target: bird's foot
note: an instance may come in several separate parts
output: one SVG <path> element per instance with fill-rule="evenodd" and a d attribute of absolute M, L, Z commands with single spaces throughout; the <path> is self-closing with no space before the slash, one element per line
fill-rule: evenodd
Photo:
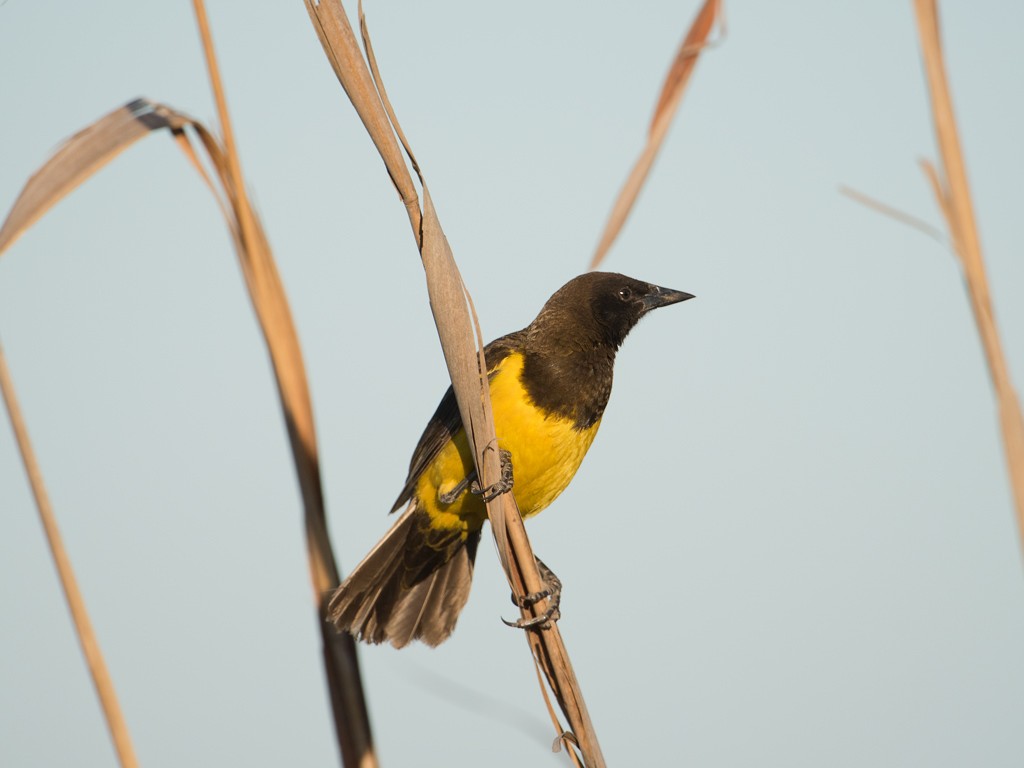
<path fill-rule="evenodd" d="M 548 605 L 544 612 L 532 618 L 521 618 L 515 621 L 501 620 L 509 627 L 524 629 L 536 627 L 545 628 L 552 622 L 560 619 L 560 604 L 562 589 L 562 584 L 559 578 L 540 559 L 535 557 L 537 566 L 545 586 L 542 590 L 519 597 L 512 595 L 512 602 L 521 608 L 529 608 L 544 599 L 548 599 Z"/>

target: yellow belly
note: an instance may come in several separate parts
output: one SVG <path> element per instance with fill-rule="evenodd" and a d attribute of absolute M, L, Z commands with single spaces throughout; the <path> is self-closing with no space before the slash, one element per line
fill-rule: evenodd
<path fill-rule="evenodd" d="M 600 421 L 583 431 L 574 429 L 572 419 L 546 415 L 531 404 L 520 381 L 524 358 L 517 353 L 504 359 L 489 384 L 498 445 L 511 453 L 514 478 L 513 493 L 523 518 L 541 512 L 566 488 L 578 469 L 597 432 Z M 449 504 L 444 504 L 439 497 L 453 490 L 474 468 L 465 433 L 460 431 L 424 472 L 417 483 L 416 494 L 418 506 L 430 514 L 433 526 L 468 531 L 480 528 L 486 516 L 486 510 L 478 495 L 464 492 Z"/>

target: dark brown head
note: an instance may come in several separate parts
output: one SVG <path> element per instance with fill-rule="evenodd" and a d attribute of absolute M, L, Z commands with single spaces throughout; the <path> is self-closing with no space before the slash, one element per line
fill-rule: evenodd
<path fill-rule="evenodd" d="M 656 308 L 692 298 L 691 294 L 659 287 L 620 274 L 591 272 L 573 279 L 557 291 L 547 302 L 537 317 L 523 332 L 525 359 L 522 381 L 533 402 L 544 410 L 572 419 L 578 429 L 588 429 L 601 418 L 610 396 L 616 352 L 630 331 L 644 315 Z"/>
<path fill-rule="evenodd" d="M 534 335 L 542 335 L 570 346 L 576 346 L 573 341 L 606 346 L 613 351 L 619 348 L 628 334 L 641 318 L 653 309 L 693 298 L 692 294 L 646 283 L 617 273 L 589 272 L 574 278 L 557 291 L 548 301 L 530 328 Z"/>

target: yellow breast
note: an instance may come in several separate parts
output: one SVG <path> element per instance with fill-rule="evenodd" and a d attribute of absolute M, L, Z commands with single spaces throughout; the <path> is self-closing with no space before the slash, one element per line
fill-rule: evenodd
<path fill-rule="evenodd" d="M 521 382 L 523 356 L 517 353 L 504 359 L 491 379 L 490 390 L 496 432 L 499 446 L 511 453 L 514 477 L 513 493 L 523 518 L 541 512 L 566 488 L 578 469 L 597 432 L 600 421 L 585 430 L 574 429 L 572 419 L 547 414 L 532 404 Z M 486 509 L 476 494 L 463 493 L 450 504 L 441 503 L 439 496 L 451 491 L 474 469 L 465 434 L 461 430 L 425 471 L 418 482 L 416 493 L 418 505 L 429 512 L 434 526 L 470 530 L 479 528 L 486 516 Z"/>

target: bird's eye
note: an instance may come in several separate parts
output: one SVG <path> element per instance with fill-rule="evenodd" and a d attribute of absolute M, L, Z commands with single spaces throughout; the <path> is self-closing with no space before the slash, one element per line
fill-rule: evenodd
<path fill-rule="evenodd" d="M 620 299 L 624 300 L 628 300 L 631 298 L 632 294 L 631 290 L 627 287 L 619 290 L 618 295 Z"/>

